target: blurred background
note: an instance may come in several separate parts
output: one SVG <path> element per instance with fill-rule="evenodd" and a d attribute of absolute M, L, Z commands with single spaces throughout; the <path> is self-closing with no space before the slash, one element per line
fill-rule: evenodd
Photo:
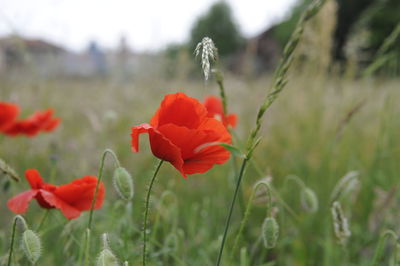
<path fill-rule="evenodd" d="M 194 62 L 192 55 L 195 46 L 203 37 L 208 36 L 214 40 L 226 68 L 236 74 L 257 75 L 273 70 L 284 46 L 293 30 L 301 12 L 310 0 L 263 1 L 241 1 L 237 0 L 221 1 L 204 0 L 191 2 L 176 0 L 166 2 L 162 1 L 77 1 L 40 0 L 36 1 L 10 0 L 2 0 L 0 15 L 0 73 L 4 74 L 16 71 L 28 72 L 46 78 L 58 76 L 87 78 L 95 76 L 112 77 L 123 80 L 132 79 L 142 71 L 146 72 L 150 69 L 173 79 L 177 75 L 185 76 L 193 74 L 190 68 L 181 69 L 180 65 Z M 378 49 L 400 21 L 400 2 L 396 0 L 329 0 L 324 9 L 314 21 L 305 37 L 304 46 L 300 53 L 303 59 L 313 61 L 317 69 L 324 68 L 328 70 L 346 71 L 344 66 L 355 75 L 373 59 Z M 397 39 L 397 45 L 385 54 L 391 74 L 399 74 L 399 47 Z"/>

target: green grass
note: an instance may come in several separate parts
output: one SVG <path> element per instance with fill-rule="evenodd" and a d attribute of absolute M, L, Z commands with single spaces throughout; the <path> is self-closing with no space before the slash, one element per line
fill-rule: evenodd
<path fill-rule="evenodd" d="M 335 77 L 313 77 L 292 73 L 288 87 L 266 113 L 261 134 L 263 138 L 254 155 L 254 159 L 261 171 L 257 171 L 251 163 L 246 171 L 239 201 L 235 209 L 222 265 L 287 265 L 370 265 L 381 232 L 387 229 L 400 230 L 398 225 L 400 201 L 397 189 L 400 170 L 400 113 L 398 80 L 367 79 L 353 81 Z M 107 148 L 114 150 L 124 167 L 132 174 L 135 184 L 135 197 L 129 205 L 118 199 L 111 181 L 113 162 L 107 160 L 104 178 L 107 191 L 103 208 L 94 212 L 91 252 L 93 264 L 101 249 L 101 234 L 105 232 L 109 234 L 111 248 L 120 260 L 128 260 L 131 265 L 141 265 L 141 231 L 145 191 L 156 162 L 150 151 L 147 138 L 142 137 L 140 154 L 132 154 L 130 146 L 130 128 L 140 123 L 148 122 L 165 94 L 182 91 L 201 100 L 208 94 L 218 94 L 217 86 L 210 82 L 206 87 L 202 81 L 188 80 L 140 79 L 122 85 L 111 80 L 15 79 L 2 77 L 1 82 L 0 99 L 19 103 L 26 113 L 52 106 L 63 120 L 56 132 L 32 138 L 11 138 L 0 135 L 0 158 L 4 159 L 22 175 L 25 169 L 36 168 L 49 181 L 52 170 L 56 171 L 53 183 L 59 184 L 87 175 L 97 175 L 102 151 Z M 185 180 L 171 165 L 165 164 L 160 171 L 152 196 L 149 224 L 151 229 L 149 246 L 149 265 L 213 265 L 216 260 L 227 214 L 235 183 L 233 159 L 224 165 L 215 167 L 207 173 L 194 175 Z M 43 249 L 38 265 L 76 265 L 83 243 L 82 239 L 88 217 L 88 211 L 78 219 L 69 222 L 55 209 L 50 214 L 40 232 Z M 254 183 L 268 175 L 272 176 L 272 184 L 282 198 L 298 216 L 297 220 L 273 197 L 274 212 L 280 225 L 280 235 L 276 249 L 266 250 L 260 241 L 262 224 L 266 213 L 265 200 L 262 195 L 255 200 L 239 246 L 241 251 L 234 254 L 230 252 Z M 270 80 L 265 78 L 246 81 L 228 75 L 225 80 L 229 111 L 239 114 L 239 124 L 235 132 L 238 137 L 237 143 L 245 143 Z M 360 186 L 357 192 L 341 201 L 345 213 L 348 218 L 352 234 L 346 246 L 342 247 L 334 236 L 330 208 L 330 194 L 338 179 L 351 170 L 360 171 Z M 9 190 L 1 192 L 0 253 L 7 259 L 13 216 L 6 206 L 7 199 L 28 188 L 27 181 L 12 183 Z M 297 175 L 318 195 L 319 209 L 316 213 L 308 213 L 301 208 L 299 188 L 293 183 L 285 184 L 285 177 L 290 174 Z M 45 212 L 33 201 L 29 210 L 24 216 L 32 229 L 36 228 Z M 393 249 L 391 243 L 385 250 L 381 265 L 388 265 Z M 342 122 L 360 101 L 366 101 L 347 123 Z M 17 244 L 16 255 L 22 265 L 28 264 Z M 342 134 L 336 133 L 342 124 Z"/>

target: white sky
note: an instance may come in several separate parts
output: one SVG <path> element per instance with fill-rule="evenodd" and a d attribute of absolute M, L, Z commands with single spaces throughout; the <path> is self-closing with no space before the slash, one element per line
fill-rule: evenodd
<path fill-rule="evenodd" d="M 0 36 L 14 32 L 31 37 L 40 37 L 63 45 L 74 50 L 85 49 L 89 40 L 96 40 L 102 47 L 111 48 L 116 47 L 122 34 L 126 35 L 129 45 L 136 50 L 155 50 L 173 42 L 182 42 L 188 39 L 191 26 L 198 16 L 206 12 L 210 5 L 218 0 L 83 0 L 0 0 Z M 234 15 L 242 33 L 248 37 L 257 34 L 276 21 L 281 20 L 297 0 L 226 0 L 232 8 Z"/>

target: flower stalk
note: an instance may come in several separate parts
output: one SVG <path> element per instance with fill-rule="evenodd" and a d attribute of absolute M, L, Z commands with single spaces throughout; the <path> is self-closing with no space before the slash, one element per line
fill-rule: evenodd
<path fill-rule="evenodd" d="M 145 266 L 147 257 L 146 251 L 147 245 L 147 224 L 149 209 L 149 205 L 150 201 L 151 191 L 158 173 L 164 161 L 160 160 L 157 166 L 149 185 L 146 197 L 145 204 L 145 208 L 143 224 L 143 243 L 142 262 L 143 266 Z"/>
<path fill-rule="evenodd" d="M 260 107 L 257 114 L 255 126 L 250 134 L 247 142 L 246 157 L 243 159 L 241 168 L 233 197 L 228 214 L 225 226 L 224 233 L 216 265 L 219 266 L 221 262 L 224 247 L 227 234 L 230 224 L 231 217 L 240 185 L 242 180 L 243 176 L 248 160 L 250 160 L 253 152 L 259 142 L 258 134 L 261 128 L 263 116 L 267 110 L 277 98 L 287 83 L 287 73 L 293 61 L 294 53 L 303 33 L 306 22 L 316 15 L 323 5 L 326 0 L 314 0 L 303 13 L 289 41 L 285 47 L 282 58 L 274 75 L 272 89 L 270 93 L 268 93 L 263 103 Z"/>

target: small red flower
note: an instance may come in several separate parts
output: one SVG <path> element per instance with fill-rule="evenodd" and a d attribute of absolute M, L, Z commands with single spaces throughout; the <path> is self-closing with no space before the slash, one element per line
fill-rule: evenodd
<path fill-rule="evenodd" d="M 206 145 L 209 143 L 222 142 L 227 143 L 231 143 L 231 136 L 227 130 L 221 122 L 213 118 L 207 117 L 207 109 L 197 100 L 187 96 L 183 93 L 166 95 L 155 115 L 154 115 L 149 124 L 142 124 L 132 128 L 132 148 L 134 152 L 138 152 L 138 136 L 143 133 L 148 133 L 152 152 L 156 157 L 169 162 L 186 178 L 187 174 L 203 173 L 212 168 L 214 164 L 223 164 L 229 159 L 230 154 L 226 149 L 219 145 Z"/>
<path fill-rule="evenodd" d="M 60 122 L 60 118 L 52 118 L 53 113 L 53 109 L 49 109 L 45 111 L 38 111 L 26 119 L 20 120 L 14 123 L 11 127 L 4 131 L 4 133 L 11 136 L 15 136 L 21 134 L 28 135 L 26 136 L 32 137 L 36 135 L 41 131 L 49 132 L 53 130 L 57 127 Z"/>
<path fill-rule="evenodd" d="M 36 135 L 42 131 L 49 132 L 54 130 L 59 124 L 61 120 L 53 117 L 53 110 L 49 109 L 45 111 L 38 111 L 29 117 L 25 119 L 20 120 L 16 120 L 19 110 L 18 106 L 8 103 L 0 102 L 0 132 L 10 136 L 25 135 L 31 137 Z"/>
<path fill-rule="evenodd" d="M 9 103 L 4 102 L 0 102 L 0 132 L 1 132 L 8 129 L 8 128 L 12 126 L 12 125 L 16 119 L 19 113 L 19 109 L 17 105 Z"/>
<path fill-rule="evenodd" d="M 80 216 L 82 211 L 90 210 L 98 178 L 91 176 L 87 176 L 75 180 L 68 184 L 57 186 L 50 184 L 44 183 L 42 178 L 36 169 L 28 169 L 25 173 L 26 178 L 30 184 L 31 188 L 30 190 L 23 192 L 12 198 L 8 201 L 7 205 L 10 210 L 17 214 L 21 214 L 26 212 L 29 204 L 32 199 L 36 199 L 39 205 L 43 208 L 56 208 L 60 209 L 64 216 L 68 219 L 74 219 Z M 101 208 L 104 199 L 105 189 L 103 182 L 101 182 L 98 191 L 94 208 L 97 209 Z"/>
<path fill-rule="evenodd" d="M 222 122 L 226 127 L 230 126 L 233 128 L 236 126 L 237 122 L 237 115 L 235 114 L 230 114 L 226 115 L 224 114 L 222 102 L 220 98 L 213 96 L 208 96 L 205 100 L 204 104 L 208 112 L 207 117 L 212 117 Z"/>

